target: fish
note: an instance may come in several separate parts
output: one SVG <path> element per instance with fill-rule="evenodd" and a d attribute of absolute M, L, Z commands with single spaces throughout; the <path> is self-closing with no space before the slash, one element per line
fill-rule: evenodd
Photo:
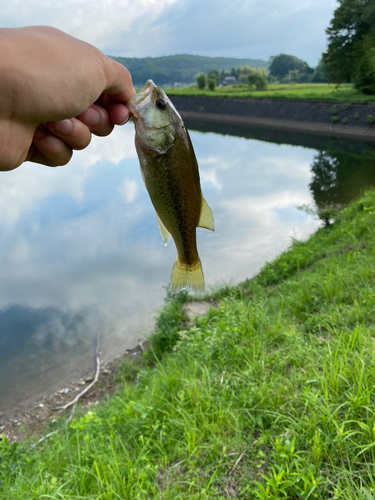
<path fill-rule="evenodd" d="M 156 213 L 157 222 L 164 244 L 167 245 L 172 235 L 177 251 L 177 258 L 173 266 L 170 281 L 172 294 L 184 289 L 200 292 L 204 290 L 205 285 L 201 261 L 198 254 L 196 238 L 196 228 L 200 227 L 214 231 L 215 226 L 212 212 L 202 194 L 197 160 L 189 134 L 182 119 L 173 104 L 162 89 L 155 85 L 152 80 L 148 80 L 143 89 L 126 103 L 133 118 L 135 129 L 135 144 L 139 160 L 142 177 Z"/>

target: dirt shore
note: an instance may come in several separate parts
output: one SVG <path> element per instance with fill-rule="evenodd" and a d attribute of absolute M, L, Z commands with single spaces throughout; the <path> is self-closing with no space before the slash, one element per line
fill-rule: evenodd
<path fill-rule="evenodd" d="M 4 434 L 10 442 L 21 441 L 25 438 L 34 435 L 40 436 L 41 434 L 49 432 L 53 429 L 53 425 L 62 414 L 66 411 L 69 416 L 72 407 L 66 410 L 61 409 L 69 403 L 88 386 L 94 381 L 95 373 L 92 373 L 70 384 L 51 394 L 46 394 L 24 411 L 15 410 L 13 414 L 5 417 L 0 416 L 0 435 Z M 112 394 L 123 382 L 118 376 L 119 367 L 123 359 L 135 364 L 142 354 L 143 350 L 147 349 L 147 342 L 142 342 L 132 349 L 126 351 L 124 355 L 120 356 L 100 367 L 100 375 L 96 384 L 79 399 L 79 404 L 84 410 L 88 409 Z"/>
<path fill-rule="evenodd" d="M 26 411 L 16 411 L 11 415 L 4 416 L 0 415 L 0 441 L 3 434 L 11 442 L 18 442 L 28 437 L 45 435 L 54 431 L 54 425 L 59 417 L 65 412 L 70 415 L 73 405 L 64 411 L 64 406 L 70 403 L 94 381 L 96 373 L 92 373 L 51 394 L 47 394 L 28 407 Z M 88 410 L 111 395 L 124 384 L 124 378 L 119 375 L 121 363 L 126 360 L 129 366 L 138 364 L 143 354 L 150 346 L 146 339 L 132 349 L 127 350 L 125 354 L 116 358 L 102 366 L 97 366 L 98 374 L 98 380 L 79 400 L 79 404 L 83 410 Z M 195 318 L 208 314 L 210 307 L 217 307 L 215 302 L 194 302 L 185 303 L 183 307 L 186 317 L 185 327 L 193 326 Z"/>
<path fill-rule="evenodd" d="M 184 119 L 231 123 L 263 128 L 281 129 L 306 133 L 371 141 L 375 141 L 375 129 L 372 120 L 375 124 L 375 103 L 349 102 L 340 101 L 336 102 L 331 101 L 268 99 L 244 99 L 213 97 L 205 97 L 171 96 L 172 101 Z"/>

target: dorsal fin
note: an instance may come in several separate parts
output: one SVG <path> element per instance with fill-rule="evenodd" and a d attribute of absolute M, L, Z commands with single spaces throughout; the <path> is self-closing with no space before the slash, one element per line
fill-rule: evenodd
<path fill-rule="evenodd" d="M 157 213 L 156 214 L 157 220 L 159 229 L 163 240 L 164 245 L 167 246 L 168 243 L 170 239 L 170 235 L 171 236 L 167 229 L 165 227 Z"/>
<path fill-rule="evenodd" d="M 211 210 L 204 198 L 202 195 L 201 209 L 200 218 L 198 223 L 198 227 L 209 229 L 209 230 L 214 231 L 215 227 L 213 215 Z"/>

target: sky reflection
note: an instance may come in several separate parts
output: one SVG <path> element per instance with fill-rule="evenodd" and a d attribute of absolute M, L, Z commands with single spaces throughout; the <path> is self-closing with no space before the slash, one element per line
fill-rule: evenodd
<path fill-rule="evenodd" d="M 108 139 L 95 138 L 87 150 L 76 153 L 68 167 L 54 169 L 28 163 L 14 171 L 0 174 L 0 211 L 5 215 L 0 221 L 1 254 L 0 260 L 0 410 L 6 411 L 28 396 L 32 401 L 41 391 L 52 391 L 93 367 L 96 339 L 100 331 L 103 357 L 107 359 L 134 345 L 151 324 L 155 308 L 161 306 L 176 254 L 173 241 L 165 248 L 158 230 L 155 213 L 143 184 L 133 143 L 134 135 L 133 126 L 118 128 Z M 317 151 L 210 133 L 190 132 L 200 167 L 203 193 L 215 216 L 216 233 L 198 228 L 198 246 L 208 287 L 230 281 L 235 283 L 255 274 L 264 263 L 286 248 L 292 238 L 306 238 L 319 223 L 296 209 L 297 205 L 313 202 L 308 186 L 311 179 L 310 166 Z"/>

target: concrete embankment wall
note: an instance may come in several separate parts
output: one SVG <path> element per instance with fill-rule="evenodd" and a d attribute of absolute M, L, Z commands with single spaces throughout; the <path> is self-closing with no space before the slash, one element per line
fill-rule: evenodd
<path fill-rule="evenodd" d="M 369 103 L 338 101 L 293 100 L 277 99 L 248 99 L 213 97 L 179 96 L 171 96 L 172 101 L 184 119 L 229 123 L 256 127 L 280 129 L 323 135 L 375 141 L 375 127 L 369 121 L 369 117 L 375 117 L 375 103 Z"/>

